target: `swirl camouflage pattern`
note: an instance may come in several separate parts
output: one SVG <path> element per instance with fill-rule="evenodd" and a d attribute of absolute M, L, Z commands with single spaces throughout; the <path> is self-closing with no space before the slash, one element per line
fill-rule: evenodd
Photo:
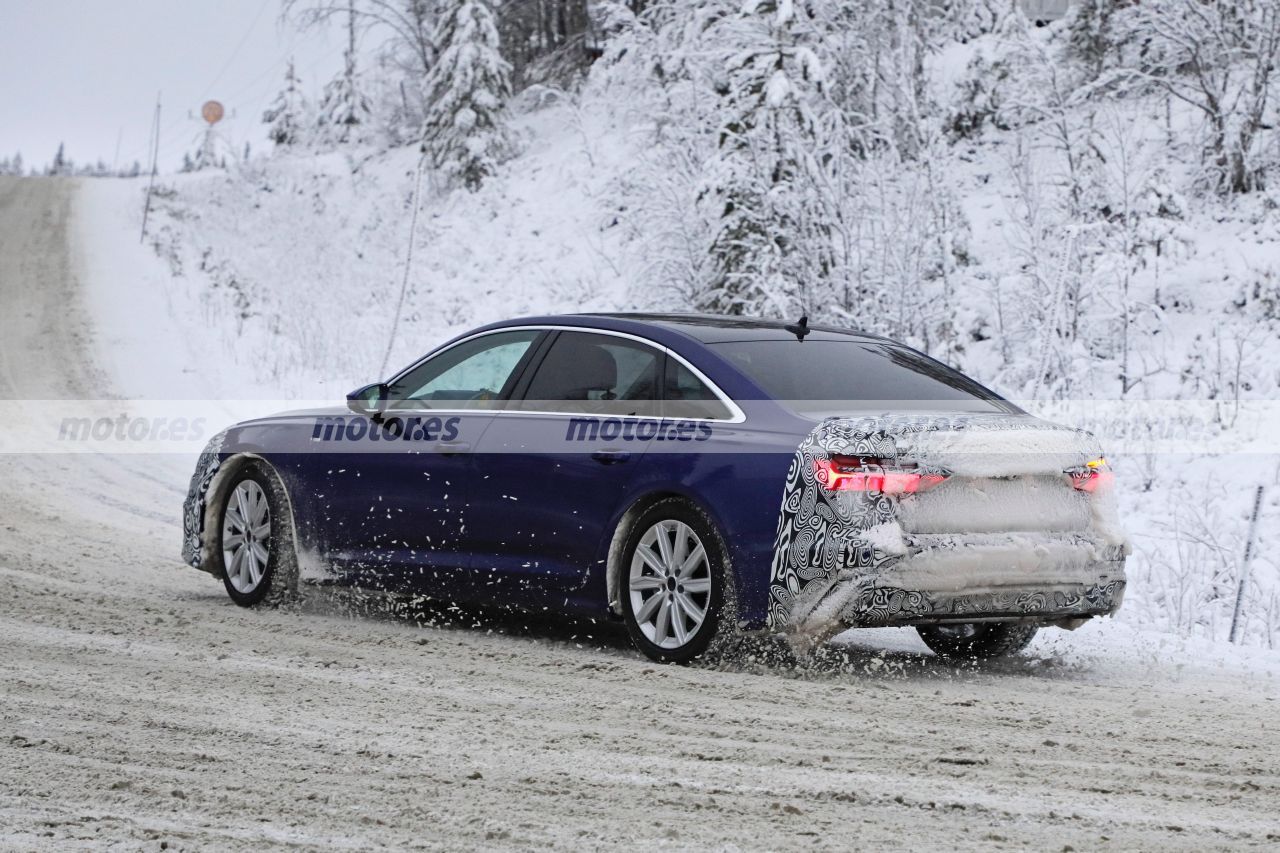
<path fill-rule="evenodd" d="M 1029 591 L 1001 590 L 948 594 L 944 591 L 905 589 L 890 583 L 889 572 L 922 548 L 924 538 L 905 534 L 892 547 L 875 531 L 886 524 L 896 529 L 901 497 L 874 491 L 829 491 L 817 478 L 817 463 L 839 456 L 874 458 L 889 465 L 908 460 L 919 472 L 948 474 L 926 437 L 938 433 L 1033 431 L 1070 434 L 1076 431 L 1028 417 L 995 418 L 964 414 L 936 415 L 893 414 L 858 418 L 831 418 L 819 423 L 800 445 L 789 467 L 778 526 L 769 586 L 768 628 L 775 630 L 798 629 L 820 609 L 826 622 L 834 615 L 840 626 L 878 626 L 907 623 L 939 616 L 1052 613 L 1063 616 L 1114 610 L 1124 590 L 1124 580 L 1108 578 L 1080 588 Z M 1124 545 L 1097 547 L 1087 535 L 1065 537 L 1076 546 L 1092 550 L 1106 561 L 1124 561 Z M 930 547 L 962 554 L 968 543 L 962 537 L 931 537 Z M 840 588 L 837 614 L 825 613 L 824 601 Z"/>
<path fill-rule="evenodd" d="M 207 493 L 217 472 L 221 466 L 221 451 L 227 434 L 224 430 L 212 437 L 200 455 L 190 482 L 189 490 L 183 506 L 184 534 L 182 556 L 185 563 L 196 568 L 202 568 L 203 536 Z"/>

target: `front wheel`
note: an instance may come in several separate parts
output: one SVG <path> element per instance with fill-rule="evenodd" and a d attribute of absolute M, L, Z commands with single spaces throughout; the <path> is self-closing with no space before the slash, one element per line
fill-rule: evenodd
<path fill-rule="evenodd" d="M 698 509 L 682 500 L 670 499 L 659 502 L 638 517 L 625 543 L 621 598 L 624 621 L 633 644 L 650 659 L 664 663 L 685 663 L 704 653 L 717 632 L 724 603 L 726 562 L 722 542 L 710 520 Z"/>
<path fill-rule="evenodd" d="M 955 660 L 987 659 L 1008 656 L 1018 653 L 1027 647 L 1037 632 L 1037 625 L 1024 623 L 997 623 L 972 623 L 918 626 L 917 631 L 924 643 L 940 657 Z"/>
<path fill-rule="evenodd" d="M 264 603 L 283 604 L 294 595 L 296 579 L 296 565 L 286 499 L 282 488 L 266 465 L 253 460 L 237 471 L 225 493 L 220 514 L 218 552 L 221 557 L 223 581 L 228 595 L 237 605 L 249 607 Z"/>

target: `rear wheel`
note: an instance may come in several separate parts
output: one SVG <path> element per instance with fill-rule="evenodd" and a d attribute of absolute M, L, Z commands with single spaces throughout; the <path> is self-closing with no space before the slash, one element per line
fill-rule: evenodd
<path fill-rule="evenodd" d="M 971 623 L 918 626 L 917 631 L 926 645 L 940 657 L 956 660 L 991 659 L 1016 654 L 1028 646 L 1038 630 L 1037 625 L 1024 623 Z"/>
<path fill-rule="evenodd" d="M 653 661 L 684 663 L 704 653 L 718 630 L 724 598 L 725 559 L 720 539 L 707 516 L 683 500 L 673 499 L 661 501 L 638 517 L 625 543 L 621 598 L 624 620 L 633 644 Z"/>
<path fill-rule="evenodd" d="M 225 493 L 218 525 L 219 536 L 218 549 L 221 559 L 223 580 L 227 593 L 237 605 L 248 607 L 264 603 L 281 604 L 295 596 L 296 562 L 283 489 L 265 465 L 253 460 L 237 471 Z"/>

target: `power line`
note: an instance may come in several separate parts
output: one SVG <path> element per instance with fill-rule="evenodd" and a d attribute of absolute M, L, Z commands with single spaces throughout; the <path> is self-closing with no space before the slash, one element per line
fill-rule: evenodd
<path fill-rule="evenodd" d="M 264 0 L 254 18 L 230 56 L 213 80 L 205 88 L 202 98 L 207 98 L 212 90 L 231 66 L 256 28 L 266 7 L 275 0 Z"/>
<path fill-rule="evenodd" d="M 200 100 L 205 100 L 236 60 L 256 28 L 267 8 L 274 0 L 264 0 L 253 19 L 228 58 L 215 76 L 204 88 Z M 290 48 L 273 61 L 270 67 L 239 90 L 232 98 L 258 83 L 269 73 L 277 69 L 288 56 L 293 47 L 296 37 L 295 33 L 290 42 Z M 185 125 L 187 118 L 180 113 L 173 120 L 159 131 L 157 138 L 166 142 L 173 141 L 175 133 Z M 135 156 L 129 159 L 136 159 L 141 147 L 134 151 Z M 150 138 L 147 146 L 150 150 L 151 144 Z"/>
<path fill-rule="evenodd" d="M 412 204 L 412 213 L 409 232 L 409 240 L 406 252 L 405 267 L 386 349 L 378 375 L 385 376 L 401 320 L 412 269 L 417 224 L 419 215 L 422 180 L 426 167 L 427 153 L 421 152 L 417 166 Z"/>

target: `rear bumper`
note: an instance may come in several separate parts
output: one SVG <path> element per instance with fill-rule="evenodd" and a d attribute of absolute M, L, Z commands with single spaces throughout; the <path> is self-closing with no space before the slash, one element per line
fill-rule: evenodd
<path fill-rule="evenodd" d="M 920 535 L 905 537 L 903 554 L 872 567 L 860 566 L 840 570 L 821 597 L 794 624 L 806 632 L 852 627 L 897 626 L 990 620 L 1011 621 L 1063 622 L 1112 614 L 1120 607 L 1125 589 L 1125 546 L 1105 543 L 1085 535 L 1015 533 L 979 536 Z"/>

